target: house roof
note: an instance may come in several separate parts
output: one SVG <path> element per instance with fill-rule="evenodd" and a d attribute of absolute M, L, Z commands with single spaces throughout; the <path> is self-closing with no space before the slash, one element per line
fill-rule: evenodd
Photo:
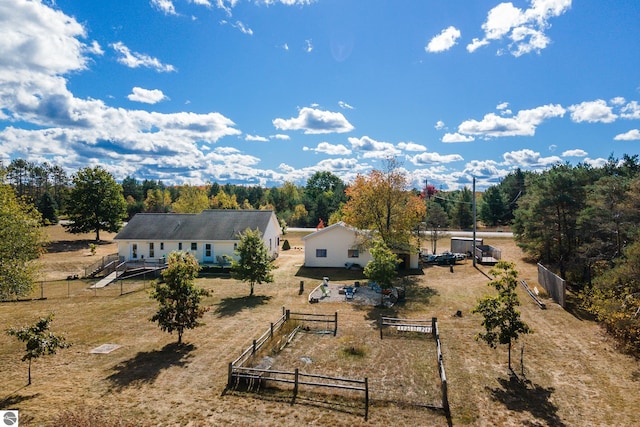
<path fill-rule="evenodd" d="M 356 233 L 357 229 L 351 227 L 342 221 L 338 222 L 333 224 L 327 227 L 323 228 L 320 229 L 310 234 L 306 235 L 301 238 L 302 241 L 307 240 L 311 238 L 313 238 L 321 234 L 323 234 L 331 230 L 338 228 L 342 228 Z"/>
<path fill-rule="evenodd" d="M 115 236 L 114 240 L 173 240 L 177 241 L 230 240 L 239 240 L 238 233 L 242 233 L 248 228 L 253 230 L 257 229 L 264 235 L 274 213 L 270 210 L 206 210 L 199 214 L 153 213 L 137 213 L 120 232 Z"/>

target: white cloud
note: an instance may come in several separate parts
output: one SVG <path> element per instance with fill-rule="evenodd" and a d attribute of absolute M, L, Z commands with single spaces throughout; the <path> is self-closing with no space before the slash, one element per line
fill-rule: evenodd
<path fill-rule="evenodd" d="M 613 140 L 629 141 L 636 140 L 640 140 L 640 130 L 638 129 L 632 129 L 625 133 L 616 135 Z"/>
<path fill-rule="evenodd" d="M 172 0 L 151 0 L 151 5 L 154 7 L 167 15 L 176 15 L 176 12 L 175 7 Z"/>
<path fill-rule="evenodd" d="M 487 114 L 481 121 L 473 120 L 468 120 L 460 124 L 458 128 L 459 133 L 465 135 L 480 135 L 486 137 L 525 136 L 531 136 L 535 135 L 536 127 L 548 118 L 562 117 L 566 110 L 560 105 L 549 104 L 532 109 L 519 111 L 517 115 L 512 117 L 502 117 L 492 113 Z"/>
<path fill-rule="evenodd" d="M 311 53 L 312 52 L 314 48 L 312 42 L 312 40 L 309 39 L 305 40 L 305 42 L 306 45 L 305 50 L 307 53 Z"/>
<path fill-rule="evenodd" d="M 410 162 L 415 165 L 422 165 L 437 164 L 450 163 L 464 160 L 463 157 L 457 154 L 443 155 L 436 153 L 430 152 L 418 154 L 409 158 Z"/>
<path fill-rule="evenodd" d="M 198 114 L 185 112 L 169 114 L 109 107 L 102 100 L 77 98 L 68 89 L 65 74 L 85 70 L 88 59 L 85 55 L 97 52 L 96 44 L 86 45 L 78 40 L 85 37 L 85 29 L 72 18 L 39 2 L 9 1 L 0 2 L 0 14 L 4 19 L 0 29 L 0 97 L 4 119 L 17 123 L 29 123 L 28 128 L 6 127 L 0 131 L 0 153 L 15 157 L 48 160 L 69 170 L 99 163 L 119 173 L 138 173 L 148 176 L 158 176 L 164 174 L 172 181 L 175 172 L 172 167 L 178 168 L 180 172 L 195 170 L 197 164 L 204 168 L 206 163 L 203 151 L 223 137 L 241 133 L 231 120 L 219 113 Z M 133 96 L 147 101 L 165 96 L 160 92 L 133 89 Z"/>
<path fill-rule="evenodd" d="M 291 139 L 289 135 L 283 134 L 273 134 L 275 135 L 271 135 L 271 138 L 279 140 L 289 140 Z"/>
<path fill-rule="evenodd" d="M 626 101 L 624 97 L 615 97 L 610 100 L 610 104 L 618 106 L 623 105 Z"/>
<path fill-rule="evenodd" d="M 428 149 L 423 145 L 411 142 L 401 142 L 397 144 L 398 148 L 405 151 L 420 152 L 425 151 Z"/>
<path fill-rule="evenodd" d="M 120 63 L 128 67 L 133 68 L 144 67 L 153 69 L 159 72 L 171 72 L 176 71 L 173 65 L 168 64 L 164 64 L 159 60 L 150 56 L 130 51 L 130 49 L 121 42 L 111 44 L 111 47 L 122 55 L 116 60 Z"/>
<path fill-rule="evenodd" d="M 327 142 L 321 142 L 314 148 L 303 147 L 303 151 L 314 151 L 319 153 L 323 153 L 331 155 L 349 155 L 353 152 L 342 144 L 331 144 Z"/>
<path fill-rule="evenodd" d="M 489 44 L 489 40 L 483 39 L 473 38 L 472 42 L 466 46 L 466 48 L 469 53 L 473 53 L 474 52 L 478 49 Z"/>
<path fill-rule="evenodd" d="M 558 17 L 570 9 L 572 0 L 531 0 L 531 7 L 524 10 L 514 6 L 512 2 L 503 2 L 491 9 L 488 13 L 486 21 L 481 25 L 485 35 L 483 39 L 474 38 L 467 48 L 468 52 L 473 52 L 479 48 L 487 45 L 494 41 L 499 41 L 505 38 L 509 40 L 508 49 L 511 54 L 517 57 L 530 52 L 539 52 L 550 44 L 550 39 L 544 32 L 551 26 L 548 22 L 551 18 Z"/>
<path fill-rule="evenodd" d="M 579 104 L 573 105 L 567 108 L 571 113 L 571 119 L 575 122 L 579 123 L 584 122 L 588 122 L 592 123 L 596 122 L 607 123 L 611 123 L 615 121 L 618 116 L 612 112 L 612 107 L 607 105 L 606 101 L 599 99 L 599 100 L 583 102 Z"/>
<path fill-rule="evenodd" d="M 339 106 L 344 109 L 354 109 L 354 107 L 347 103 L 343 101 L 339 101 Z"/>
<path fill-rule="evenodd" d="M 425 48 L 426 52 L 435 53 L 442 52 L 448 50 L 456 44 L 458 39 L 462 36 L 460 30 L 452 26 L 445 29 L 439 34 L 433 37 L 429 42 Z"/>
<path fill-rule="evenodd" d="M 605 166 L 608 162 L 608 159 L 602 158 L 600 158 L 594 159 L 587 158 L 583 160 L 583 163 L 587 164 L 594 168 L 601 168 Z"/>
<path fill-rule="evenodd" d="M 270 140 L 266 137 L 255 135 L 250 135 L 248 134 L 244 136 L 246 141 L 264 142 L 268 142 Z"/>
<path fill-rule="evenodd" d="M 637 101 L 632 101 L 628 103 L 628 104 L 621 108 L 621 112 L 620 117 L 627 119 L 640 119 L 640 106 Z"/>
<path fill-rule="evenodd" d="M 472 136 L 468 135 L 463 135 L 459 133 L 455 132 L 457 133 L 446 133 L 442 138 L 442 142 L 447 143 L 469 142 L 471 142 L 475 140 L 476 139 Z"/>
<path fill-rule="evenodd" d="M 150 104 L 155 104 L 161 101 L 168 99 L 168 97 L 164 95 L 162 91 L 157 89 L 150 90 L 138 87 L 134 87 L 131 94 L 128 95 L 127 98 L 132 101 L 145 103 Z"/>
<path fill-rule="evenodd" d="M 496 107 L 497 110 L 504 110 L 508 108 L 509 104 L 508 102 L 503 102 L 499 104 Z"/>
<path fill-rule="evenodd" d="M 445 123 L 442 121 L 440 120 L 436 122 L 435 126 L 434 126 L 436 130 L 440 130 L 445 129 Z"/>
<path fill-rule="evenodd" d="M 541 168 L 549 167 L 562 161 L 559 156 L 543 157 L 539 153 L 529 149 L 523 149 L 523 150 L 508 152 L 503 154 L 505 164 L 516 167 Z"/>
<path fill-rule="evenodd" d="M 254 34 L 252 29 L 248 27 L 243 23 L 240 21 L 236 21 L 235 24 L 231 24 L 232 26 L 233 27 L 240 30 L 243 34 L 252 35 Z"/>
<path fill-rule="evenodd" d="M 305 134 L 343 133 L 352 131 L 355 128 L 347 120 L 342 113 L 326 111 L 315 108 L 305 107 L 300 109 L 298 117 L 287 119 L 277 118 L 272 121 L 276 129 L 285 130 L 303 130 Z"/>
<path fill-rule="evenodd" d="M 351 143 L 353 151 L 359 151 L 364 153 L 363 158 L 380 158 L 378 159 L 386 158 L 390 156 L 397 156 L 402 153 L 392 144 L 387 142 L 377 141 L 367 136 L 360 137 L 362 138 L 350 137 L 347 140 Z"/>
<path fill-rule="evenodd" d="M 585 157 L 589 154 L 584 150 L 580 149 L 575 149 L 571 150 L 567 150 L 562 153 L 562 157 Z"/>

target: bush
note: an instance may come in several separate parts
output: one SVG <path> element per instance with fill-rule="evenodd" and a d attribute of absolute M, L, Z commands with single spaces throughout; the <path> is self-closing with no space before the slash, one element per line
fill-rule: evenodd
<path fill-rule="evenodd" d="M 285 239 L 282 248 L 282 250 L 290 250 L 291 248 L 290 244 L 288 240 L 289 239 Z"/>

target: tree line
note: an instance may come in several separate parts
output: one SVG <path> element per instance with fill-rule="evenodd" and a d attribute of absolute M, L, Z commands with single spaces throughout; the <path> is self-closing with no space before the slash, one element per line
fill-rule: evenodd
<path fill-rule="evenodd" d="M 516 243 L 534 260 L 540 262 L 566 280 L 581 306 L 596 316 L 629 352 L 640 355 L 640 165 L 637 155 L 624 155 L 622 159 L 610 157 L 604 167 L 595 167 L 585 164 L 574 166 L 559 164 L 541 173 L 517 171 L 498 184 L 485 192 L 484 199 L 498 200 L 497 207 L 502 199 L 513 201 L 513 210 L 497 213 L 497 217 L 509 218 Z"/>

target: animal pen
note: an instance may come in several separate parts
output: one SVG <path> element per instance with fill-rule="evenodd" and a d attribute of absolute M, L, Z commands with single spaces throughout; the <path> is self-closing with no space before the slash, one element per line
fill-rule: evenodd
<path fill-rule="evenodd" d="M 405 334 L 412 334 L 433 337 L 436 345 L 438 370 L 441 382 L 442 404 L 441 408 L 447 416 L 450 416 L 450 409 L 448 399 L 447 381 L 445 371 L 438 327 L 437 318 L 428 319 L 407 319 L 386 317 L 380 316 L 379 321 L 380 339 L 383 340 L 385 327 L 387 327 L 387 337 L 391 334 L 398 336 Z"/>
<path fill-rule="evenodd" d="M 294 338 L 297 333 L 314 331 L 318 333 L 327 334 L 335 336 L 337 332 L 338 322 L 337 312 L 333 314 L 321 314 L 292 312 L 283 307 L 283 314 L 258 338 L 237 358 L 228 364 L 228 373 L 227 390 L 243 388 L 247 391 L 257 391 L 267 387 L 269 383 L 289 384 L 292 388 L 292 404 L 300 391 L 300 387 L 335 390 L 340 389 L 364 394 L 364 419 L 368 420 L 369 396 L 368 378 L 357 379 L 306 373 L 302 372 L 297 368 L 292 371 L 272 369 L 272 363 L 268 357 L 264 357 L 256 364 L 256 360 L 265 355 L 265 351 L 272 353 L 282 351 Z"/>

